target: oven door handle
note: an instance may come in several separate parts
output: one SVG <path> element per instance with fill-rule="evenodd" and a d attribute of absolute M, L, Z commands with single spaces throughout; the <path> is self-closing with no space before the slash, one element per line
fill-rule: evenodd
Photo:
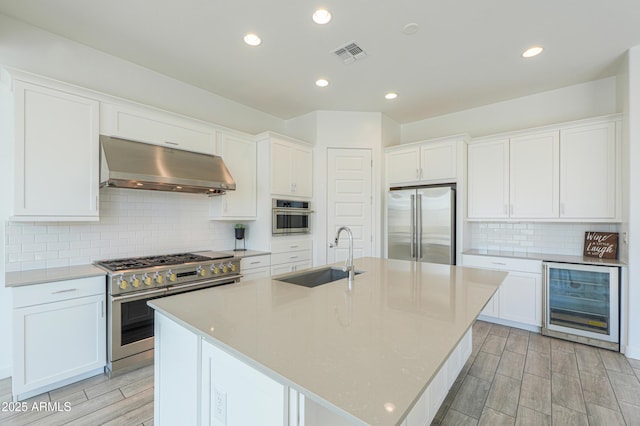
<path fill-rule="evenodd" d="M 157 289 L 159 290 L 145 291 L 140 293 L 130 294 L 118 296 L 112 296 L 112 302 L 118 302 L 123 300 L 138 299 L 143 299 L 153 295 L 166 293 L 166 289 Z"/>
<path fill-rule="evenodd" d="M 314 213 L 314 211 L 309 209 L 297 208 L 273 208 L 273 211 L 277 213 L 284 213 L 299 214 Z"/>
<path fill-rule="evenodd" d="M 239 279 L 243 276 L 239 275 L 232 276 L 222 277 L 221 278 L 204 282 L 192 283 L 194 284 L 180 285 L 172 286 L 167 288 L 167 293 L 174 293 L 179 292 L 183 290 L 189 290 L 200 287 L 207 288 L 212 286 L 217 283 L 223 283 L 228 282 L 229 284 L 234 283 L 239 281 Z"/>

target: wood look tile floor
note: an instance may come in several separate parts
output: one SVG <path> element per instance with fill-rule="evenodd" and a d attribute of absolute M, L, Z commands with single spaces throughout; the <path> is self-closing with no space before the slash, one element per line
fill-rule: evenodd
<path fill-rule="evenodd" d="M 29 408 L 42 402 L 50 402 L 49 407 L 55 409 L 33 410 L 22 412 L 0 411 L 0 425 L 35 425 L 39 426 L 72 425 L 84 426 L 107 425 L 112 426 L 153 425 L 153 395 L 154 387 L 153 366 L 148 366 L 111 379 L 104 375 L 100 375 L 36 396 L 25 401 Z M 2 379 L 0 383 L 0 404 L 11 400 L 11 379 Z M 70 408 L 64 411 L 64 403 L 70 403 Z"/>
<path fill-rule="evenodd" d="M 431 425 L 582 425 L 631 426 L 640 425 L 640 361 L 629 360 L 621 354 L 543 336 L 518 329 L 477 321 L 473 328 L 473 352 Z M 96 376 L 32 398 L 26 401 L 30 407 L 34 402 L 71 403 L 69 411 L 30 411 L 22 413 L 0 411 L 0 425 L 127 425 L 153 425 L 153 367 L 149 366 L 111 379 L 104 375 Z M 11 401 L 11 380 L 0 380 L 0 402 Z"/>
<path fill-rule="evenodd" d="M 640 361 L 630 360 L 619 353 L 543 336 L 539 334 L 495 324 L 477 321 L 473 327 L 473 349 L 472 354 L 450 391 L 431 425 L 576 425 L 631 426 L 640 425 Z"/>

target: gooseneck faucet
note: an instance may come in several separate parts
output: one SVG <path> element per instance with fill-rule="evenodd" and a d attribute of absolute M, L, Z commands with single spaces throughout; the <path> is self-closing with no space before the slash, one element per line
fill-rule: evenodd
<path fill-rule="evenodd" d="M 336 233 L 334 242 L 336 247 L 338 246 L 339 238 L 342 231 L 344 231 L 347 233 L 349 241 L 349 250 L 347 259 L 345 260 L 345 264 L 342 271 L 348 271 L 348 280 L 349 290 L 351 290 L 354 277 L 353 252 L 353 236 L 351 230 L 345 226 L 341 226 Z"/>

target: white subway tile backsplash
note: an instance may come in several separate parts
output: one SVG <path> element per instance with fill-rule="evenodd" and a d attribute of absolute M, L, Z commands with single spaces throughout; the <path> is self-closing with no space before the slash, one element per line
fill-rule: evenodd
<path fill-rule="evenodd" d="M 581 255 L 583 251 L 584 235 L 586 231 L 619 232 L 619 224 L 559 223 L 497 223 L 469 222 L 471 249 L 491 250 L 572 255 Z"/>
<path fill-rule="evenodd" d="M 108 188 L 100 190 L 100 221 L 96 223 L 62 223 L 10 222 L 6 223 L 5 259 L 7 272 L 54 267 L 87 264 L 97 260 L 201 250 L 227 250 L 234 247 L 234 223 L 208 221 L 210 199 L 201 195 L 169 193 Z"/>

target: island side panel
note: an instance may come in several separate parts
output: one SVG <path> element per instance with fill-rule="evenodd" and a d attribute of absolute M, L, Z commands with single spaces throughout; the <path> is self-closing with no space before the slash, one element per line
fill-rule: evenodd
<path fill-rule="evenodd" d="M 154 423 L 161 426 L 186 425 L 195 425 L 200 424 L 199 414 L 200 388 L 200 337 L 156 311 L 154 320 L 155 352 L 154 373 L 155 377 L 154 392 Z"/>

